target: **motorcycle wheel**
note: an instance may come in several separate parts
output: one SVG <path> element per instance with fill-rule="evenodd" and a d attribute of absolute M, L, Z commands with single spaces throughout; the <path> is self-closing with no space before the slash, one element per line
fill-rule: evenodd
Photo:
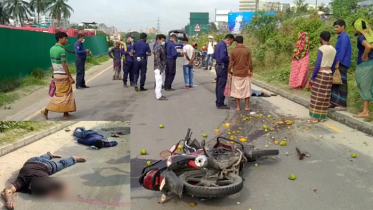
<path fill-rule="evenodd" d="M 194 66 L 194 68 L 201 68 L 202 64 L 202 60 L 199 58 L 195 61 Z"/>
<path fill-rule="evenodd" d="M 230 180 L 222 180 L 218 182 L 216 186 L 211 187 L 203 186 L 199 186 L 197 182 L 197 184 L 191 184 L 199 181 L 202 177 L 206 175 L 206 170 L 197 170 L 184 173 L 179 177 L 184 184 L 184 192 L 193 196 L 203 198 L 225 197 L 231 195 L 235 194 L 241 191 L 243 187 L 243 180 L 240 176 L 233 174 L 229 175 Z"/>

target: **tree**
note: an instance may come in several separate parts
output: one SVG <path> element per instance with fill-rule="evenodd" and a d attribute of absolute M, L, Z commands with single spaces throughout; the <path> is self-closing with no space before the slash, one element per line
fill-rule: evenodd
<path fill-rule="evenodd" d="M 329 8 L 324 4 L 318 6 L 318 10 L 323 12 L 326 13 L 330 13 L 330 8 Z"/>
<path fill-rule="evenodd" d="M 31 10 L 36 12 L 37 14 L 37 22 L 39 25 L 40 21 L 40 14 L 45 12 L 50 2 L 49 0 L 31 0 L 29 4 Z"/>
<path fill-rule="evenodd" d="M 305 0 L 294 0 L 295 8 L 295 13 L 298 15 L 303 15 L 307 13 L 309 5 L 308 3 L 305 3 Z"/>
<path fill-rule="evenodd" d="M 217 31 L 217 27 L 215 23 L 214 22 L 210 22 L 210 33 L 213 33 Z"/>
<path fill-rule="evenodd" d="M 62 18 L 66 19 L 71 17 L 71 13 L 74 12 L 73 8 L 66 3 L 69 0 L 50 0 L 50 4 L 49 4 L 47 9 L 45 10 L 48 11 L 50 14 L 51 18 L 56 19 L 57 21 L 57 27 L 60 27 L 61 20 Z"/>
<path fill-rule="evenodd" d="M 256 12 L 253 17 L 251 21 L 247 26 L 246 24 L 246 31 L 253 34 L 256 38 L 258 38 L 261 43 L 265 43 L 267 39 L 274 35 L 275 30 L 277 26 L 278 21 L 278 17 L 274 16 L 276 15 L 267 14 L 263 11 L 261 12 Z"/>
<path fill-rule="evenodd" d="M 96 31 L 96 35 L 103 35 L 108 36 L 105 32 L 98 30 Z"/>
<path fill-rule="evenodd" d="M 28 19 L 28 18 L 31 14 L 31 12 L 29 8 L 29 3 L 25 1 L 19 0 L 6 0 L 4 1 L 5 5 L 5 10 L 9 15 L 11 17 L 17 21 L 22 25 L 23 25 L 24 21 Z"/>
<path fill-rule="evenodd" d="M 358 4 L 359 0 L 332 0 L 330 4 L 331 4 L 332 8 L 333 14 L 336 18 L 344 18 L 352 13 L 356 13 L 357 11 Z"/>
<path fill-rule="evenodd" d="M 3 25 L 8 24 L 11 22 L 9 21 L 10 17 L 8 12 L 5 8 L 5 6 L 4 2 L 0 2 L 0 24 Z"/>

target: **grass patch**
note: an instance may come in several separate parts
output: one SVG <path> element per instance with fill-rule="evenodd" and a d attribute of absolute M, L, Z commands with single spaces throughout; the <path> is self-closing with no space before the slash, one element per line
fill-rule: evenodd
<path fill-rule="evenodd" d="M 51 70 L 47 71 L 37 68 L 31 71 L 30 75 L 22 78 L 8 78 L 0 79 L 0 106 L 11 103 L 18 99 L 20 95 L 14 91 L 24 88 L 32 86 L 43 86 L 47 85 L 50 81 L 52 74 Z M 88 56 L 86 62 L 86 71 L 93 66 L 102 64 L 110 59 L 109 55 L 105 55 L 98 57 Z M 75 63 L 73 63 L 68 65 L 71 74 L 76 74 L 76 70 Z"/>
<path fill-rule="evenodd" d="M 3 145 L 18 141 L 24 137 L 37 133 L 37 132 L 45 130 L 58 124 L 64 123 L 61 121 L 52 121 L 48 122 L 38 121 L 0 121 L 0 145 Z"/>

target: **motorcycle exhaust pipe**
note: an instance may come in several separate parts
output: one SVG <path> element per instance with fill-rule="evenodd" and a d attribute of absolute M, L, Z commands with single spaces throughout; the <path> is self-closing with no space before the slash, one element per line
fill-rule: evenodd
<path fill-rule="evenodd" d="M 195 165 L 196 163 L 197 167 L 202 168 L 211 168 L 215 169 L 220 170 L 220 168 L 218 164 L 212 159 L 207 157 L 204 155 L 200 155 L 198 156 L 197 156 L 195 160 Z"/>

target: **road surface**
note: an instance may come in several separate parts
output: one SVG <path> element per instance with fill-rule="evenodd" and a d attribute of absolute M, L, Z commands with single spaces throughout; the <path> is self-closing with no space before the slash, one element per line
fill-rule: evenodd
<path fill-rule="evenodd" d="M 155 101 L 153 90 L 146 93 L 139 93 L 142 97 L 132 104 L 130 112 L 134 114 L 131 123 L 131 209 L 138 209 L 145 210 L 151 208 L 155 210 L 170 210 L 188 208 L 190 203 L 197 203 L 195 209 L 211 210 L 216 209 L 229 210 L 238 209 L 247 210 L 298 209 L 313 210 L 317 209 L 330 210 L 361 209 L 370 209 L 373 204 L 373 182 L 370 175 L 373 171 L 373 143 L 372 138 L 332 120 L 320 125 L 312 125 L 304 124 L 303 120 L 308 118 L 308 110 L 305 108 L 279 96 L 268 98 L 252 98 L 252 108 L 258 114 L 262 114 L 265 118 L 254 118 L 244 121 L 242 116 L 248 116 L 246 111 L 237 112 L 233 109 L 228 111 L 215 109 L 214 85 L 210 81 L 215 77 L 211 71 L 195 70 L 195 88 L 190 90 L 182 90 L 183 82 L 181 64 L 178 60 L 178 68 L 174 86 L 177 90 L 173 92 L 164 92 L 165 97 L 169 97 L 169 101 Z M 138 176 L 148 160 L 153 161 L 158 160 L 160 151 L 168 149 L 179 140 L 185 137 L 187 129 L 191 128 L 197 140 L 202 140 L 202 134 L 208 134 L 208 142 L 213 142 L 217 134 L 213 131 L 219 127 L 222 136 L 230 137 L 226 128 L 220 126 L 229 121 L 231 125 L 231 131 L 241 131 L 236 137 L 244 136 L 249 138 L 247 144 L 252 144 L 261 149 L 280 149 L 279 157 L 258 160 L 258 167 L 253 163 L 246 164 L 244 176 L 244 189 L 239 193 L 226 198 L 201 201 L 186 195 L 182 198 L 174 197 L 166 204 L 158 204 L 160 193 L 146 190 L 138 185 Z M 295 147 L 310 153 L 311 157 L 301 161 L 297 157 L 295 153 Z M 272 137 L 281 140 L 287 137 L 287 146 L 283 147 L 273 144 Z M 277 127 L 276 121 L 289 120 L 294 121 L 294 125 Z M 264 123 L 275 130 L 268 133 L 263 131 Z M 148 77 L 148 88 L 154 80 L 150 71 Z M 291 182 L 288 178 L 290 174 L 296 174 L 297 180 Z M 140 149 L 146 149 L 149 155 L 141 156 Z M 234 102 L 228 99 L 228 104 L 234 109 Z M 356 159 L 351 158 L 352 153 L 358 154 Z M 163 129 L 158 128 L 160 124 L 164 125 Z"/>
<path fill-rule="evenodd" d="M 130 140 L 129 136 L 130 128 L 122 122 L 88 122 L 79 122 L 69 127 L 72 131 L 68 132 L 63 130 L 51 135 L 20 149 L 6 155 L 0 158 L 0 176 L 1 190 L 7 185 L 14 180 L 23 164 L 28 158 L 42 155 L 49 151 L 64 157 L 68 157 L 73 155 L 83 157 L 88 161 L 84 163 L 78 163 L 57 173 L 52 176 L 72 181 L 76 194 L 81 197 L 74 202 L 63 203 L 61 202 L 49 203 L 48 201 L 38 202 L 36 198 L 26 194 L 18 193 L 15 202 L 15 209 L 22 210 L 45 210 L 52 209 L 56 210 L 77 209 L 85 209 L 89 210 L 104 209 L 112 210 L 117 209 L 130 209 Z M 74 128 L 83 126 L 87 129 L 92 129 L 97 131 L 106 137 L 111 141 L 114 140 L 119 144 L 115 147 L 98 150 L 95 150 L 85 146 L 77 144 L 72 135 Z M 120 131 L 127 134 L 119 138 L 112 138 L 110 133 Z"/>

